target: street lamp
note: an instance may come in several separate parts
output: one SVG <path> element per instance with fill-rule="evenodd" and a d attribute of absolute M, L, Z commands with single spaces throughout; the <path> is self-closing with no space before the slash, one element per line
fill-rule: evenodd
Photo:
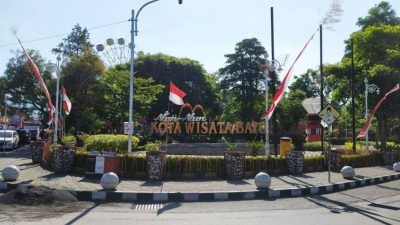
<path fill-rule="evenodd" d="M 278 60 L 268 60 L 268 53 L 266 53 L 265 56 L 265 64 L 262 64 L 261 67 L 264 73 L 265 78 L 264 82 L 265 86 L 265 95 L 266 107 L 265 111 L 268 111 L 268 94 L 269 88 L 268 84 L 269 74 L 273 72 L 277 73 L 278 74 L 282 71 L 282 67 Z M 265 118 L 265 154 L 267 155 L 271 154 L 269 146 L 269 131 L 268 120 L 266 116 Z"/>
<path fill-rule="evenodd" d="M 368 79 L 366 78 L 364 79 L 365 85 L 365 119 L 368 120 L 368 91 L 369 93 L 373 93 L 375 92 L 378 96 L 380 92 L 380 91 L 379 87 L 377 85 L 373 84 L 368 84 Z M 369 141 L 368 133 L 369 127 L 366 130 L 365 135 L 366 141 L 365 143 L 366 147 L 367 152 L 369 149 L 368 141 Z"/>
<path fill-rule="evenodd" d="M 133 101 L 133 96 L 134 88 L 133 90 L 134 70 L 134 52 L 135 46 L 134 37 L 137 36 L 138 31 L 137 27 L 138 17 L 143 9 L 146 6 L 159 1 L 160 0 L 152 0 L 142 5 L 139 9 L 136 15 L 134 10 L 131 11 L 132 15 L 130 20 L 131 22 L 131 43 L 130 48 L 131 46 L 130 59 L 130 85 L 129 106 L 129 120 L 128 125 L 130 128 L 128 132 L 128 152 L 132 152 L 132 145 L 131 141 L 133 133 Z M 182 0 L 178 0 L 178 4 L 182 4 Z"/>

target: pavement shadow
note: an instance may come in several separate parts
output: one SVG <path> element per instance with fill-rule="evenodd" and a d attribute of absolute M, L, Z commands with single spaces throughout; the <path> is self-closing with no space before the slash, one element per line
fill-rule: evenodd
<path fill-rule="evenodd" d="M 181 207 L 182 204 L 180 203 L 170 203 L 160 209 L 157 210 L 157 216 L 169 210 L 171 210 Z"/>
<path fill-rule="evenodd" d="M 140 185 L 140 186 L 145 187 L 159 187 L 163 186 L 163 182 L 161 181 L 145 181 L 145 182 Z"/>
<path fill-rule="evenodd" d="M 328 209 L 331 213 L 337 214 L 344 213 L 357 213 L 361 215 L 369 218 L 375 221 L 380 224 L 381 224 L 389 225 L 395 223 L 400 223 L 400 220 L 380 215 L 376 213 L 369 209 L 361 207 L 353 206 L 343 202 L 335 200 L 330 199 L 324 196 L 310 196 L 304 198 L 318 206 Z M 393 221 L 393 223 L 389 223 L 383 220 L 382 219 L 382 218 Z"/>
<path fill-rule="evenodd" d="M 74 218 L 66 223 L 64 224 L 68 225 L 71 225 L 75 223 L 86 215 L 91 211 L 100 205 L 96 203 L 94 205 L 84 210 L 84 211 Z"/>
<path fill-rule="evenodd" d="M 379 188 L 391 190 L 400 191 L 400 188 L 397 188 L 389 187 L 379 184 L 375 185 Z"/>
<path fill-rule="evenodd" d="M 299 188 L 308 187 L 312 186 L 312 185 L 301 180 L 297 179 L 294 180 L 299 181 L 303 184 L 295 183 L 296 182 L 291 182 L 280 177 L 275 177 L 275 179 L 278 179 L 282 181 L 283 182 L 295 187 Z"/>
<path fill-rule="evenodd" d="M 91 178 L 84 177 L 77 182 L 84 182 L 88 183 L 99 184 L 100 180 L 101 179 Z"/>
<path fill-rule="evenodd" d="M 227 183 L 234 185 L 246 185 L 250 184 L 250 183 L 244 180 L 228 180 Z"/>
<path fill-rule="evenodd" d="M 51 173 L 41 176 L 41 178 L 48 180 L 56 179 L 65 177 L 66 176 L 68 175 L 64 174 L 58 174 L 54 173 Z"/>

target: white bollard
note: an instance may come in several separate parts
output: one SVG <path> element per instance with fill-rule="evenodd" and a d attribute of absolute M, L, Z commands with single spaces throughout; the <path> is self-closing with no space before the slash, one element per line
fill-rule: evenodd
<path fill-rule="evenodd" d="M 269 188 L 271 184 L 271 178 L 267 173 L 261 172 L 255 176 L 255 185 L 256 185 L 258 189 Z"/>
<path fill-rule="evenodd" d="M 107 190 L 111 190 L 116 189 L 116 188 L 119 184 L 119 178 L 115 173 L 111 172 L 107 173 L 102 175 L 104 176 L 101 177 L 100 184 L 101 185 L 103 189 Z"/>
<path fill-rule="evenodd" d="M 341 173 L 343 177 L 343 178 L 347 179 L 351 179 L 354 178 L 355 174 L 355 170 L 350 166 L 345 166 L 341 169 Z"/>
<path fill-rule="evenodd" d="M 400 172 L 400 162 L 397 162 L 393 164 L 393 170 L 397 172 Z"/>
<path fill-rule="evenodd" d="M 2 176 L 4 180 L 15 181 L 19 176 L 20 171 L 17 166 L 13 165 L 10 165 L 3 168 L 2 172 Z"/>

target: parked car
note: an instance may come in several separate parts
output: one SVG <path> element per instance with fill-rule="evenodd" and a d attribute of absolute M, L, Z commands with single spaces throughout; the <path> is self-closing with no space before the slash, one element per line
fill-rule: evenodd
<path fill-rule="evenodd" d="M 24 126 L 23 131 L 24 129 L 26 133 L 29 138 L 30 141 L 35 141 L 39 140 L 40 128 L 39 126 Z"/>
<path fill-rule="evenodd" d="M 19 144 L 22 145 L 29 144 L 30 142 L 30 137 L 29 137 L 27 132 L 26 131 L 22 129 L 17 129 L 19 130 L 16 130 L 18 134 L 19 138 Z"/>
<path fill-rule="evenodd" d="M 17 132 L 13 130 L 0 130 L 0 149 L 9 149 L 11 150 L 17 148 L 19 144 L 19 137 Z"/>

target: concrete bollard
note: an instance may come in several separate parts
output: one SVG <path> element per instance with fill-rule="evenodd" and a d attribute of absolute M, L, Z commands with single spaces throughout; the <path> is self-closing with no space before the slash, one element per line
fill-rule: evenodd
<path fill-rule="evenodd" d="M 2 176 L 4 180 L 14 181 L 18 179 L 20 171 L 17 166 L 13 165 L 10 165 L 3 168 L 2 172 Z"/>
<path fill-rule="evenodd" d="M 341 173 L 343 177 L 343 178 L 347 179 L 351 179 L 354 178 L 355 174 L 355 170 L 350 166 L 345 166 L 341 169 Z"/>
<path fill-rule="evenodd" d="M 400 162 L 397 162 L 393 164 L 393 170 L 397 172 L 400 172 Z"/>
<path fill-rule="evenodd" d="M 271 184 L 271 178 L 267 173 L 261 172 L 255 176 L 255 185 L 256 185 L 258 189 L 262 189 L 269 188 Z"/>
<path fill-rule="evenodd" d="M 101 185 L 103 189 L 108 190 L 112 190 L 116 189 L 116 188 L 119 184 L 119 176 L 112 172 L 108 172 L 110 173 L 103 174 L 102 178 L 101 176 L 100 185 Z"/>

